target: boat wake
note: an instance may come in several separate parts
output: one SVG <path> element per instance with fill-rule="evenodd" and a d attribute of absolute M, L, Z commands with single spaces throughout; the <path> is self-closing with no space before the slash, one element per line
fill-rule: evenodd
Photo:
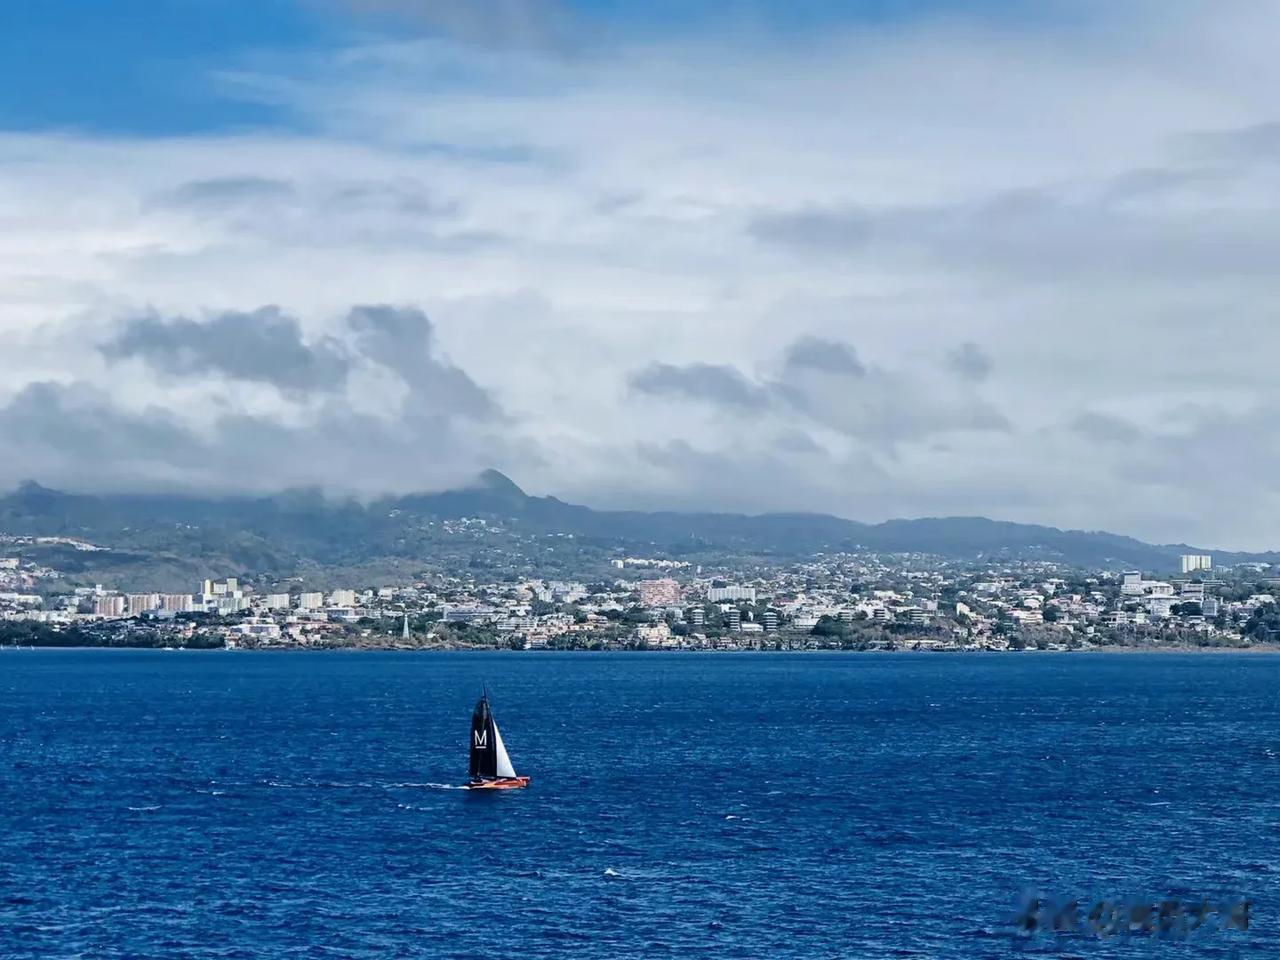
<path fill-rule="evenodd" d="M 437 783 L 416 783 L 414 784 L 401 784 L 397 786 L 405 788 L 446 791 L 466 791 L 465 787 L 453 784 Z M 397 808 L 403 810 L 426 811 L 435 811 L 434 807 L 401 802 L 396 804 Z"/>
<path fill-rule="evenodd" d="M 455 790 L 464 788 L 459 785 L 433 782 L 380 781 L 333 781 L 312 779 L 297 781 L 285 781 L 268 779 L 257 781 L 256 786 L 263 786 L 274 789 L 327 790 L 333 789 L 342 790 L 380 790 L 384 791 L 414 789 Z"/>

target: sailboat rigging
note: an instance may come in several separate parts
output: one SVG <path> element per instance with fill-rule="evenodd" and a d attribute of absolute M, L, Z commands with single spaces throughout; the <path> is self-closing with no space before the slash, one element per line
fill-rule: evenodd
<path fill-rule="evenodd" d="M 470 778 L 466 785 L 467 789 L 511 789 L 527 787 L 530 777 L 516 774 L 500 734 L 485 691 L 477 703 L 472 717 L 470 743 Z"/>

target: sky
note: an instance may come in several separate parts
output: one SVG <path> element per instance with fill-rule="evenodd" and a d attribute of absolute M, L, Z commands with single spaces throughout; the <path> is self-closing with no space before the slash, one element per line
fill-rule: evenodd
<path fill-rule="evenodd" d="M 1280 340 L 1280 109 L 1275 106 L 1280 5 L 1276 0 L 968 0 L 479 0 L 463 5 L 443 0 L 44 0 L 0 10 L 0 489 L 28 479 L 74 491 L 268 492 L 305 485 L 354 496 L 445 489 L 495 467 L 530 491 L 605 508 L 829 512 L 859 520 L 973 514 L 1232 549 L 1280 548 L 1280 386 L 1274 373 Z"/>

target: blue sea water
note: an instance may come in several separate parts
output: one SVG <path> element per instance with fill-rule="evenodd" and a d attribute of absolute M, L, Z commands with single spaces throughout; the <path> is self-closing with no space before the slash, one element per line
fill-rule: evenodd
<path fill-rule="evenodd" d="M 1280 957 L 1280 657 L 1238 655 L 823 655 L 271 653 L 0 650 L 0 956 L 5 958 L 790 957 Z M 1248 933 L 1202 929 L 1186 940 L 1046 935 L 1015 939 L 1010 922 L 1028 891 L 1083 898 L 1253 899 Z M 468 719 L 483 680 L 517 770 L 534 778 L 529 790 L 477 796 L 455 788 L 465 778 Z"/>

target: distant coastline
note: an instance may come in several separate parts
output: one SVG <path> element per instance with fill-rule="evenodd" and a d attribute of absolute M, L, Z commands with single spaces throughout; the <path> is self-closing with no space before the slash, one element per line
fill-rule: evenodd
<path fill-rule="evenodd" d="M 1053 656 L 1089 654 L 1127 655 L 1138 654 L 1242 654 L 1265 655 L 1280 654 L 1280 644 L 1254 644 L 1245 646 L 1147 645 L 1097 645 L 1085 648 L 1063 649 L 926 649 L 896 648 L 851 649 L 831 648 L 759 649 L 671 648 L 637 649 L 545 648 L 533 650 L 514 650 L 508 647 L 480 646 L 349 645 L 333 646 L 264 645 L 253 647 L 165 647 L 149 645 L 81 645 L 36 644 L 32 645 L 0 645 L 0 653 L 20 653 L 44 650 L 83 651 L 234 653 L 239 654 L 277 653 L 413 653 L 426 655 L 452 653 L 479 653 L 514 656 L 525 654 L 592 654 L 604 656 L 617 654 L 678 655 L 805 655 L 828 654 L 855 655 L 885 655 L 889 654 L 999 656 L 1022 655 L 1048 655 Z"/>

